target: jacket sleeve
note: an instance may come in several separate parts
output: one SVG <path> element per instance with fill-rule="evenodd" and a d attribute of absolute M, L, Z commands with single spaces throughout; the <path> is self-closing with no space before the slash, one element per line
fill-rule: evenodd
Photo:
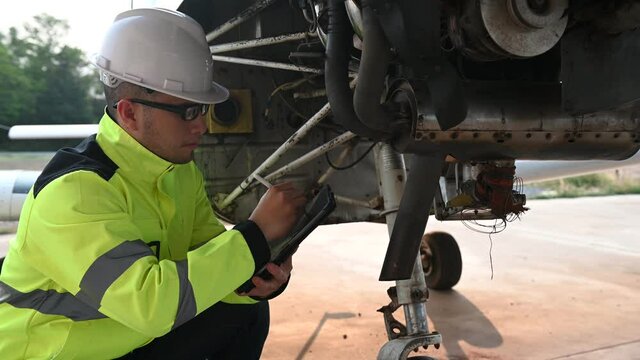
<path fill-rule="evenodd" d="M 225 226 L 220 222 L 213 212 L 211 203 L 207 195 L 204 184 L 204 180 L 202 174 L 195 165 L 192 165 L 193 176 L 195 177 L 196 181 L 195 189 L 196 193 L 195 197 L 196 201 L 193 228 L 190 244 L 190 249 L 194 249 L 202 245 L 226 230 Z"/>
<path fill-rule="evenodd" d="M 227 230 L 214 214 L 211 203 L 207 195 L 202 174 L 194 165 L 192 169 L 196 180 L 196 185 L 195 187 L 197 192 L 195 197 L 196 201 L 194 220 L 190 249 L 196 249 L 205 244 L 215 237 Z M 253 304 L 260 300 L 245 296 L 236 295 L 235 291 L 232 291 L 221 300 L 224 302 L 234 304 Z M 254 237 L 263 237 L 262 233 Z M 248 233 L 242 235 L 251 236 Z"/>
<path fill-rule="evenodd" d="M 151 250 L 141 239 L 141 233 L 127 212 L 128 205 L 124 195 L 111 184 L 92 172 L 78 171 L 58 178 L 41 190 L 26 217 L 28 231 L 22 243 L 18 245 L 23 256 L 30 264 L 85 303 L 97 309 L 107 316 L 139 332 L 152 337 L 161 336 L 190 319 L 228 295 L 253 274 L 255 269 L 264 265 L 270 256 L 265 239 L 250 239 L 237 230 L 221 231 L 215 239 L 187 253 L 186 259 L 179 261 L 164 260 L 158 261 Z"/>

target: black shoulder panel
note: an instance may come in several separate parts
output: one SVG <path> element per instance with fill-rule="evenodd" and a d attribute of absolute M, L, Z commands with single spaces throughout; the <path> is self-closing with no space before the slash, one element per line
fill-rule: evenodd
<path fill-rule="evenodd" d="M 84 170 L 93 171 L 106 180 L 109 180 L 114 174 L 118 167 L 103 151 L 97 143 L 94 134 L 84 140 L 78 145 L 72 148 L 65 148 L 58 150 L 54 156 L 44 169 L 34 184 L 34 198 L 49 183 L 59 177 L 72 172 L 80 170 Z"/>

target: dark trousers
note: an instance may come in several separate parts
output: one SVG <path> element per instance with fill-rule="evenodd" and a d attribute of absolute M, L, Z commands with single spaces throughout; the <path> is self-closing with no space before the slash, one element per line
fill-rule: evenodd
<path fill-rule="evenodd" d="M 267 301 L 262 301 L 256 304 L 246 305 L 234 305 L 220 302 L 200 314 L 193 319 L 143 347 L 119 359 L 151 359 L 218 360 L 234 359 L 243 360 L 259 359 L 269 330 L 269 306 Z"/>

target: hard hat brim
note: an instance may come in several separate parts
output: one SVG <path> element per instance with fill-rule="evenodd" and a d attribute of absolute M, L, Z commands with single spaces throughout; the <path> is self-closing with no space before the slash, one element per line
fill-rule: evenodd
<path fill-rule="evenodd" d="M 164 89 L 157 89 L 157 91 L 165 93 L 170 95 L 197 103 L 208 104 L 215 104 L 223 102 L 228 99 L 229 95 L 228 89 L 221 85 L 213 81 L 212 80 L 211 88 L 208 92 L 195 93 L 183 92 L 174 94 Z"/>
<path fill-rule="evenodd" d="M 117 81 L 112 84 L 108 84 L 104 81 L 101 81 L 111 87 L 117 86 L 121 82 L 126 82 L 166 94 L 179 98 L 197 103 L 206 104 L 215 104 L 223 102 L 228 99 L 229 95 L 228 89 L 214 81 L 211 82 L 211 86 L 209 90 L 202 92 L 195 92 L 175 91 L 151 85 L 142 81 L 137 81 L 133 79 L 123 79 L 123 77 L 104 69 L 95 62 L 93 64 L 103 73 L 108 74 Z"/>

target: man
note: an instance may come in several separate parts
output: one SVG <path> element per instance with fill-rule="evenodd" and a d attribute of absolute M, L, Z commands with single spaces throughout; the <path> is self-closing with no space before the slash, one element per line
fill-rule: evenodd
<path fill-rule="evenodd" d="M 227 231 L 215 217 L 205 192 L 202 176 L 192 161 L 193 152 L 206 129 L 203 116 L 210 105 L 224 100 L 229 92 L 212 80 L 212 61 L 202 28 L 191 18 L 177 12 L 158 9 L 135 9 L 118 15 L 107 34 L 97 61 L 108 104 L 97 133 L 76 147 L 59 150 L 32 187 L 22 211 L 16 240 L 11 244 L 0 277 L 0 359 L 110 359 L 119 357 L 152 359 L 161 358 L 192 359 L 258 359 L 268 332 L 268 302 L 263 300 L 281 293 L 291 273 L 291 259 L 281 265 L 267 264 L 272 280 L 253 277 L 255 288 L 245 295 L 234 291 L 269 261 L 269 242 L 288 234 L 306 198 L 290 184 L 276 184 L 264 195 L 248 220 Z"/>

